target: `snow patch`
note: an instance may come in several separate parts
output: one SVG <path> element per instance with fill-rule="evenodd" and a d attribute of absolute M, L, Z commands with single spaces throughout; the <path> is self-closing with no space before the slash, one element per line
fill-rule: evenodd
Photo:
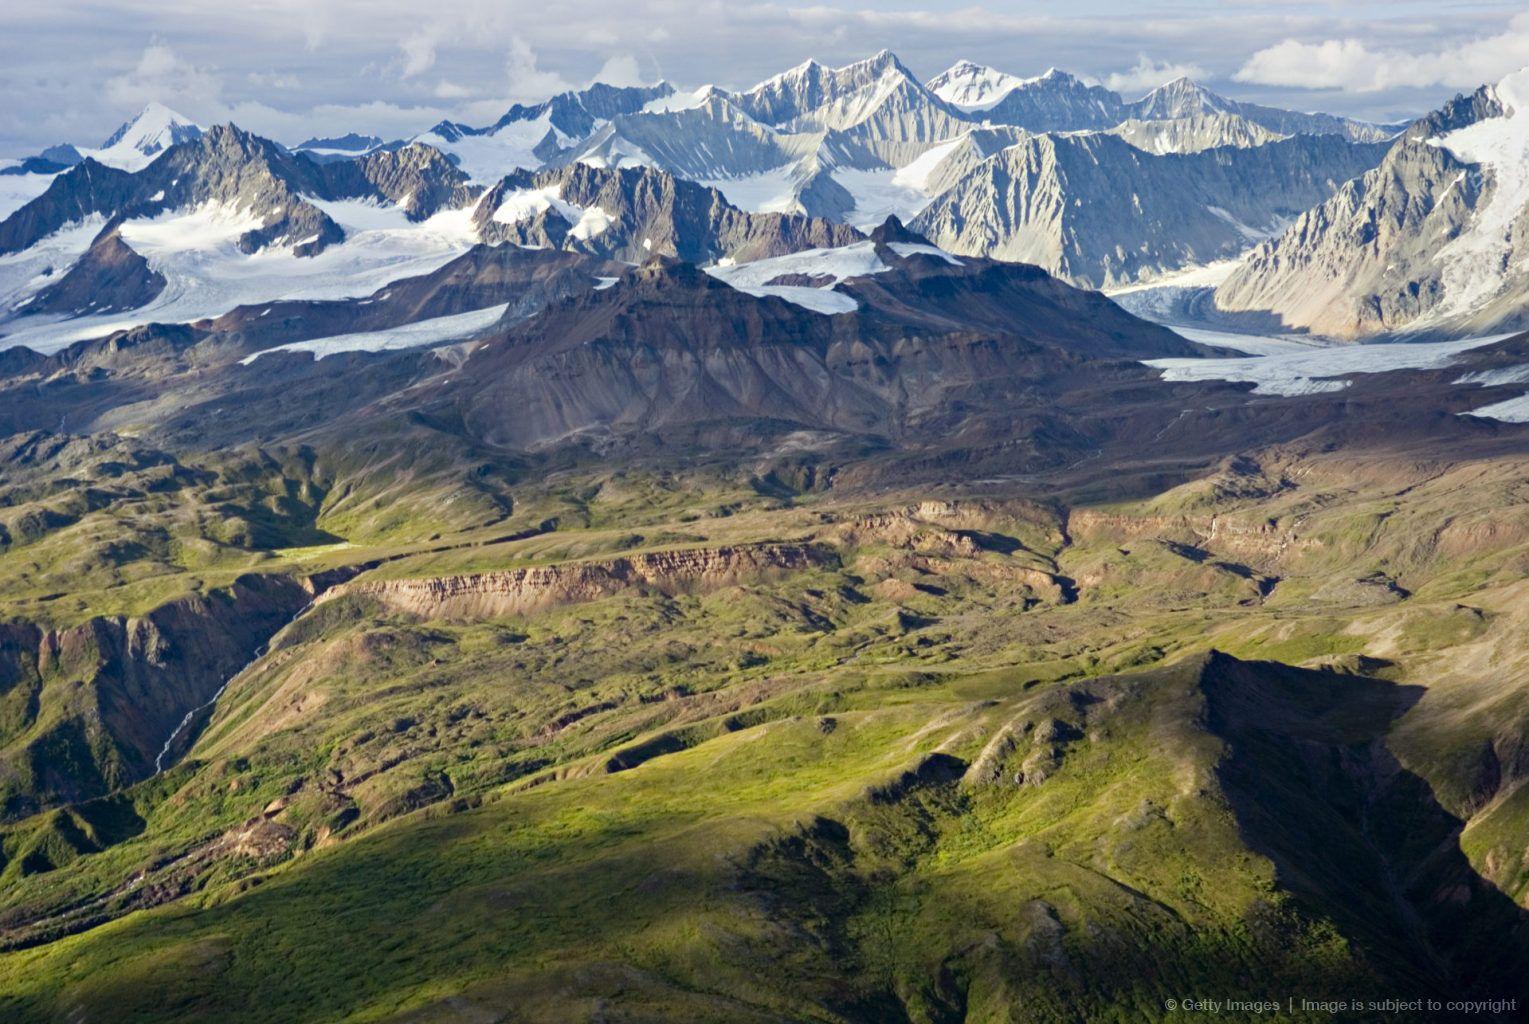
<path fill-rule="evenodd" d="M 455 158 L 460 169 L 476 182 L 491 184 L 517 168 L 536 169 L 544 163 L 533 151 L 551 134 L 559 147 L 568 146 L 572 141 L 552 126 L 549 112 L 536 119 L 510 122 L 489 134 L 464 135 L 452 142 L 431 130 L 411 140 L 426 143 Z"/>
<path fill-rule="evenodd" d="M 422 320 L 388 329 L 332 336 L 285 344 L 250 355 L 240 361 L 242 365 L 250 365 L 262 356 L 275 352 L 309 352 L 319 359 L 342 352 L 361 351 L 373 352 L 398 350 L 436 344 L 465 338 L 489 328 L 500 319 L 508 308 L 508 303 L 473 311 Z"/>
<path fill-rule="evenodd" d="M 1508 334 L 1436 343 L 1331 344 L 1267 350 L 1267 354 L 1244 357 L 1218 358 L 1169 358 L 1144 361 L 1146 365 L 1162 370 L 1164 381 L 1226 381 L 1255 383 L 1253 394 L 1293 396 L 1342 390 L 1350 385 L 1353 375 L 1409 369 L 1435 369 L 1447 366 L 1456 354 L 1504 339 Z M 1205 332 L 1175 329 L 1189 340 L 1206 341 Z M 1248 351 L 1247 345 L 1229 339 L 1245 336 L 1221 335 L 1222 344 Z"/>
<path fill-rule="evenodd" d="M 441 212 L 423 222 L 410 223 L 396 207 L 370 208 L 364 203 L 328 204 L 343 219 L 376 218 L 374 224 L 395 223 L 400 226 L 362 229 L 313 257 L 297 257 L 287 248 L 268 248 L 252 255 L 240 252 L 233 241 L 250 225 L 224 207 L 202 207 L 129 222 L 123 225 L 123 238 L 166 278 L 166 288 L 148 306 L 123 314 L 103 314 L 72 318 L 43 315 L 15 319 L 0 325 L 0 347 L 23 344 L 43 352 L 55 351 L 72 343 L 152 321 L 175 323 L 215 317 L 239 305 L 255 305 L 279 299 L 337 299 L 367 296 L 398 279 L 427 274 L 468 250 L 476 240 L 471 208 Z M 88 246 L 102 224 L 98 217 L 93 223 L 61 232 L 13 257 L 0 257 L 0 294 L 10 304 L 49 283 Z M 51 278 L 35 277 L 49 264 L 56 268 Z M 29 271 L 33 280 L 18 276 Z"/>
<path fill-rule="evenodd" d="M 846 279 L 883 272 L 889 269 L 876 254 L 874 242 L 862 242 L 839 248 L 816 249 L 729 266 L 719 264 L 705 269 L 707 273 L 737 289 L 757 297 L 774 296 L 826 315 L 856 311 L 858 303 L 850 296 L 832 289 Z M 821 286 L 768 284 L 779 277 L 795 275 L 829 279 Z"/>
<path fill-rule="evenodd" d="M 1529 394 L 1492 404 L 1460 414 L 1517 423 L 1529 423 Z"/>
<path fill-rule="evenodd" d="M 922 192 L 927 192 L 930 178 L 939 165 L 968 140 L 969 133 L 933 147 L 896 171 L 891 181 L 894 185 L 916 189 Z"/>
<path fill-rule="evenodd" d="M 1461 376 L 1452 383 L 1459 384 L 1476 384 L 1484 386 L 1496 386 L 1518 384 L 1529 384 L 1529 364 L 1520 366 L 1471 372 Z"/>
<path fill-rule="evenodd" d="M 888 247 L 899 256 L 906 257 L 917 254 L 935 256 L 954 266 L 963 266 L 964 262 L 937 246 L 926 244 L 892 242 Z"/>
<path fill-rule="evenodd" d="M 899 171 L 894 169 L 876 170 L 861 170 L 841 168 L 833 172 L 833 176 L 855 199 L 855 207 L 847 219 L 852 226 L 865 230 L 880 225 L 889 216 L 895 215 L 905 223 L 909 222 L 931 202 L 932 198 L 919 187 L 898 180 Z"/>
<path fill-rule="evenodd" d="M 784 213 L 800 212 L 795 193 L 796 181 L 791 167 L 787 165 L 760 173 L 734 178 L 698 180 L 698 184 L 719 190 L 730 204 L 748 212 L 765 213 L 777 212 Z"/>
<path fill-rule="evenodd" d="M 146 258 L 193 252 L 206 252 L 234 245 L 239 237 L 262 226 L 263 220 L 248 211 L 210 200 L 193 208 L 163 213 L 151 218 L 141 218 L 125 221 L 120 228 L 120 236 L 130 247 Z"/>
<path fill-rule="evenodd" d="M 570 232 L 572 237 L 586 241 L 602 234 L 614 223 L 614 217 L 602 208 L 598 207 L 589 207 L 582 212 Z"/>
<path fill-rule="evenodd" d="M 56 175 L 48 174 L 0 174 L 0 220 L 7 218 L 15 211 L 41 195 L 48 189 Z"/>

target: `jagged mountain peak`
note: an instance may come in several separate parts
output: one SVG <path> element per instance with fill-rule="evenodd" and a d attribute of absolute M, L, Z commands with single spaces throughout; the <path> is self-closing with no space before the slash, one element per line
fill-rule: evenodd
<path fill-rule="evenodd" d="M 925 245 L 931 244 L 927 238 L 907 227 L 902 220 L 894 215 L 890 215 L 868 235 L 870 240 L 879 246 L 894 243 Z"/>
<path fill-rule="evenodd" d="M 1391 145 L 1380 167 L 1343 185 L 1329 200 L 1304 213 L 1281 235 L 1262 244 L 1216 289 L 1215 302 L 1222 309 L 1276 314 L 1285 323 L 1331 336 L 1354 337 L 1398 331 L 1437 335 L 1488 334 L 1529 325 L 1528 275 L 1523 258 L 1529 227 L 1529 75 L 1529 68 L 1447 103 L 1421 120 Z"/>

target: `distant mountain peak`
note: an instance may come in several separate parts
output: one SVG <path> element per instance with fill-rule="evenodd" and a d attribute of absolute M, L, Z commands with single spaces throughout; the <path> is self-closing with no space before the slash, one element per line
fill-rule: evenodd
<path fill-rule="evenodd" d="M 140 112 L 117 128 L 102 144 L 101 149 L 108 150 L 126 144 L 134 147 L 145 153 L 154 152 L 201 133 L 201 128 L 195 122 L 157 101 L 149 101 Z"/>
<path fill-rule="evenodd" d="M 178 144 L 198 139 L 204 131 L 196 123 L 155 100 L 147 104 L 139 113 L 116 129 L 105 141 L 100 149 L 89 153 L 98 161 L 104 164 L 130 170 L 139 169 L 166 150 Z"/>

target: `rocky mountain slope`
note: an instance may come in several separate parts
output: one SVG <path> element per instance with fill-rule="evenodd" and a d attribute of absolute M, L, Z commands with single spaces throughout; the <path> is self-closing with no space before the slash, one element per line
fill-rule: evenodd
<path fill-rule="evenodd" d="M 1267 311 L 1287 325 L 1345 338 L 1399 330 L 1449 334 L 1484 333 L 1521 326 L 1529 315 L 1529 278 L 1520 257 L 1529 225 L 1529 194 L 1523 186 L 1522 159 L 1529 140 L 1529 78 L 1522 72 L 1452 102 L 1407 130 L 1376 169 L 1351 182 L 1259 248 L 1216 290 L 1215 303 L 1221 309 Z"/>
<path fill-rule="evenodd" d="M 1283 225 L 1382 157 L 1384 145 L 1358 146 L 1334 136 L 1299 136 L 1250 148 L 1221 148 L 1186 154 L 1150 154 L 1112 134 L 1031 136 L 988 157 L 947 188 L 913 222 L 916 229 L 950 251 L 1032 262 L 1076 284 L 1110 285 L 1235 255 Z"/>

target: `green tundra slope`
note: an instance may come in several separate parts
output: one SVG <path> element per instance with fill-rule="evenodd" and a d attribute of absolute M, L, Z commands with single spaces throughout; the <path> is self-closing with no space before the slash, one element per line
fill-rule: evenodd
<path fill-rule="evenodd" d="M 1524 998 L 1529 969 L 1529 750 L 1529 460 L 1495 451 L 1438 454 L 1316 443 L 1270 446 L 1159 482 L 1101 504 L 1107 484 L 1017 479 L 891 487 L 847 464 L 835 486 L 801 466 L 593 469 L 586 462 L 474 465 L 475 453 L 429 448 L 371 463 L 365 447 L 176 456 L 57 450 L 12 475 L 3 554 L 8 631 L 0 648 L 0 1016 L 9 1021 L 1034 1021 L 1199 1019 L 1172 999 L 1297 999 L 1296 1019 L 1334 1020 L 1304 999 Z M 132 710 L 167 687 L 181 695 L 158 717 Z"/>

